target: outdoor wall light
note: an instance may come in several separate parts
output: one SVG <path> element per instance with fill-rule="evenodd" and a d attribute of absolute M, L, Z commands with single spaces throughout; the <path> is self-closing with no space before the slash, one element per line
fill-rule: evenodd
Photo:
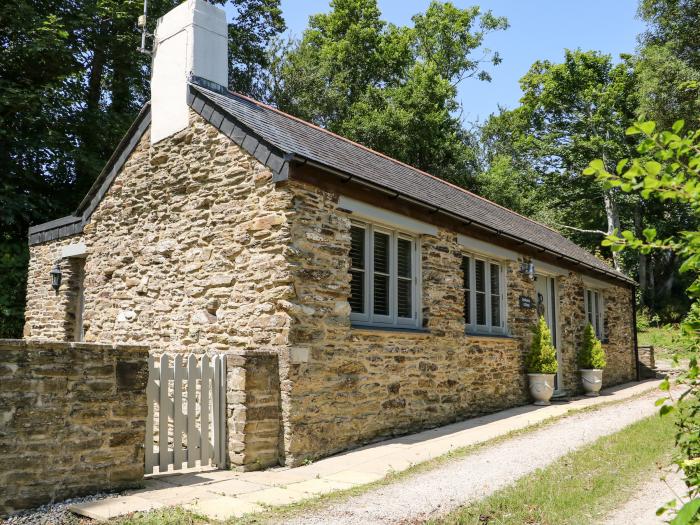
<path fill-rule="evenodd" d="M 51 278 L 51 285 L 57 294 L 58 293 L 61 283 L 62 278 L 62 274 L 60 266 L 60 261 L 56 261 L 54 266 L 50 272 Z"/>
<path fill-rule="evenodd" d="M 534 263 L 530 260 L 523 260 L 520 264 L 520 272 L 528 277 L 531 281 L 535 281 L 535 268 Z"/>

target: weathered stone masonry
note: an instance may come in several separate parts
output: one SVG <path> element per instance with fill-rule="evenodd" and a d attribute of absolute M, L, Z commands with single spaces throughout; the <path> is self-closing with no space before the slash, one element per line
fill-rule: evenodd
<path fill-rule="evenodd" d="M 147 344 L 155 351 L 237 352 L 244 356 L 234 366 L 247 382 L 246 351 L 278 356 L 277 363 L 261 360 L 256 370 L 278 370 L 279 379 L 254 379 L 255 390 L 246 398 L 240 383 L 229 378 L 229 453 L 232 464 L 246 468 L 275 462 L 275 409 L 281 413 L 280 460 L 290 465 L 383 437 L 408 432 L 528 402 L 524 357 L 536 312 L 518 307 L 519 295 L 534 296 L 534 284 L 520 274 L 516 260 L 508 263 L 506 274 L 508 338 L 464 335 L 460 259 L 465 249 L 457 241 L 457 234 L 441 226 L 437 236 L 422 235 L 422 302 L 425 333 L 385 332 L 354 328 L 350 324 L 348 260 L 350 216 L 337 208 L 339 194 L 294 180 L 274 184 L 270 171 L 194 114 L 190 128 L 151 147 L 146 133 L 80 236 L 31 247 L 26 336 L 70 339 L 71 287 L 63 287 L 57 297 L 51 289 L 48 273 L 62 246 L 81 241 L 88 247 L 85 262 L 85 340 L 103 342 L 135 342 Z M 629 289 L 613 286 L 606 291 L 608 367 L 606 385 L 634 379 Z M 574 272 L 559 278 L 564 389 L 574 392 L 580 387 L 575 358 L 585 320 L 582 276 Z M 245 413 L 244 402 L 259 402 L 253 419 Z M 279 389 L 279 398 L 263 396 L 261 385 Z"/>
<path fill-rule="evenodd" d="M 352 327 L 349 320 L 349 282 L 350 216 L 337 209 L 338 195 L 293 181 L 294 205 L 291 258 L 296 295 L 290 334 L 290 347 L 309 349 L 309 362 L 290 365 L 288 394 L 291 411 L 287 423 L 286 452 L 288 462 L 297 463 L 306 456 L 324 455 L 383 437 L 400 434 L 528 402 L 524 357 L 536 317 L 535 310 L 519 308 L 519 295 L 535 296 L 534 283 L 519 273 L 517 262 L 508 262 L 506 284 L 509 337 L 472 336 L 464 334 L 461 258 L 466 249 L 457 243 L 457 235 L 441 228 L 437 237 L 422 235 L 423 324 L 428 333 L 388 332 Z M 581 390 L 576 360 L 585 321 L 582 278 L 573 272 L 560 280 L 560 310 L 562 318 L 562 360 L 564 388 L 573 393 Z M 607 329 L 617 334 L 606 346 L 611 373 L 606 375 L 606 384 L 614 384 L 634 379 L 633 353 L 628 320 L 623 317 L 630 309 L 621 307 L 622 301 L 630 299 L 628 289 L 612 287 L 607 309 L 618 308 L 618 315 L 608 314 Z M 612 298 L 619 297 L 620 304 L 613 303 Z"/>
<path fill-rule="evenodd" d="M 132 486 L 141 482 L 144 470 L 143 440 L 145 436 L 147 363 L 148 348 L 136 346 L 49 342 L 0 340 L 0 515 L 52 501 L 102 490 L 116 490 Z"/>

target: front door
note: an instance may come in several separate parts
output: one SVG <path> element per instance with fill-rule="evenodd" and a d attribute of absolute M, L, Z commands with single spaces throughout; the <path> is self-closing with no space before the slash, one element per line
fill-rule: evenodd
<path fill-rule="evenodd" d="M 554 278 L 542 275 L 538 275 L 535 283 L 536 293 L 536 301 L 538 316 L 544 316 L 546 322 L 552 335 L 552 341 L 557 351 L 558 372 L 555 376 L 555 391 L 560 390 L 561 380 L 561 363 L 558 336 L 558 311 L 557 307 L 558 301 L 558 293 L 556 279 Z"/>

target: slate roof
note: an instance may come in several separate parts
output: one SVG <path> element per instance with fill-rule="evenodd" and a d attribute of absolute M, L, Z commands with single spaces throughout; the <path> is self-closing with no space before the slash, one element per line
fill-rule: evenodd
<path fill-rule="evenodd" d="M 244 96 L 230 92 L 223 87 L 195 77 L 191 81 L 188 102 L 195 111 L 272 170 L 275 181 L 287 178 L 290 161 L 308 162 L 426 207 L 431 210 L 486 229 L 498 235 L 584 267 L 596 273 L 634 284 L 632 280 L 597 258 L 587 251 L 548 227 L 431 175 L 309 123 Z M 76 212 L 70 216 L 29 228 L 29 244 L 35 244 L 80 233 L 133 149 L 150 123 L 150 108 L 146 104 Z"/>
<path fill-rule="evenodd" d="M 236 131 L 231 132 L 224 128 L 227 116 L 248 135 L 254 136 L 274 154 L 275 150 L 286 159 L 310 160 L 332 170 L 395 192 L 409 198 L 492 230 L 496 233 L 547 251 L 563 258 L 583 264 L 593 270 L 630 283 L 633 281 L 551 228 L 514 212 L 459 187 L 309 123 L 249 98 L 214 86 L 205 86 L 194 83 L 190 86 L 194 94 L 191 104 L 194 109 L 233 137 Z M 238 139 L 242 136 L 238 128 Z M 219 122 L 221 112 L 224 118 Z"/>

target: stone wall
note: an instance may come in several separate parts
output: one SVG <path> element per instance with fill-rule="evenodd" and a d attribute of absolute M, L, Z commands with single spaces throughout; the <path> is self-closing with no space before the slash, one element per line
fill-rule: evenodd
<path fill-rule="evenodd" d="M 288 194 L 271 183 L 271 172 L 193 112 L 191 127 L 151 147 L 148 132 L 144 135 L 80 236 L 32 246 L 28 281 L 25 337 L 71 340 L 73 331 L 66 321 L 72 298 L 67 277 L 57 296 L 51 288 L 49 272 L 64 245 L 83 241 L 88 249 L 85 264 L 84 328 L 86 341 L 148 344 L 155 351 L 228 351 L 232 349 L 275 349 L 285 344 L 289 320 L 280 300 L 291 293 L 284 257 L 288 229 L 286 211 L 290 206 Z M 62 261 L 64 274 L 70 271 L 70 262 Z"/>
<path fill-rule="evenodd" d="M 320 456 L 385 437 L 411 432 L 527 402 L 522 341 L 518 338 L 468 336 L 464 335 L 461 260 L 463 250 L 454 234 L 441 229 L 437 237 L 422 236 L 423 324 L 427 333 L 388 332 L 350 327 L 348 300 L 349 293 L 348 261 L 350 220 L 347 215 L 336 210 L 337 196 L 300 183 L 293 183 L 295 214 L 291 219 L 293 248 L 291 253 L 296 295 L 290 334 L 291 352 L 308 353 L 308 360 L 290 363 L 288 393 L 291 410 L 285 442 L 287 463 L 296 464 L 308 457 Z M 508 304 L 509 321 L 516 333 L 528 332 L 535 314 L 530 310 L 522 312 L 516 304 Z M 534 286 L 511 269 L 508 274 L 509 303 Z"/>
<path fill-rule="evenodd" d="M 604 324 L 606 341 L 603 347 L 605 351 L 607 363 L 603 376 L 603 386 L 607 387 L 636 379 L 636 363 L 633 349 L 634 333 L 634 326 L 632 322 L 632 290 L 618 287 L 604 289 Z"/>
<path fill-rule="evenodd" d="M 520 308 L 519 296 L 535 297 L 535 283 L 519 272 L 519 261 L 508 261 L 506 271 L 508 337 L 473 336 L 464 334 L 461 259 L 466 249 L 458 244 L 456 234 L 440 228 L 437 236 L 421 235 L 423 316 L 423 332 L 383 331 L 352 327 L 349 318 L 349 286 L 348 265 L 350 216 L 336 208 L 338 195 L 298 181 L 289 185 L 294 194 L 294 214 L 290 217 L 292 242 L 290 253 L 295 293 L 290 334 L 291 355 L 308 356 L 297 363 L 292 357 L 285 389 L 290 412 L 285 421 L 285 455 L 288 464 L 297 464 L 306 458 L 325 455 L 374 440 L 425 428 L 529 402 L 524 360 L 537 314 L 534 308 Z M 558 278 L 561 326 L 562 390 L 576 394 L 581 388 L 576 360 L 585 321 L 582 275 L 572 273 Z M 611 370 L 605 384 L 614 384 L 634 379 L 630 307 L 609 302 L 609 329 L 616 334 L 607 345 Z M 610 297 L 629 298 L 629 290 L 613 287 L 609 289 Z"/>
<path fill-rule="evenodd" d="M 115 346 L 72 343 L 0 340 L 0 488 L 0 515 L 52 501 L 103 490 L 114 490 L 132 486 L 142 480 L 144 472 L 143 442 L 145 437 L 147 365 L 148 348 L 122 345 Z"/>
<path fill-rule="evenodd" d="M 245 471 L 256 470 L 276 465 L 280 462 L 281 426 L 280 391 L 278 358 L 277 354 L 249 351 L 248 352 L 227 354 L 227 393 L 228 461 L 231 468 Z"/>

